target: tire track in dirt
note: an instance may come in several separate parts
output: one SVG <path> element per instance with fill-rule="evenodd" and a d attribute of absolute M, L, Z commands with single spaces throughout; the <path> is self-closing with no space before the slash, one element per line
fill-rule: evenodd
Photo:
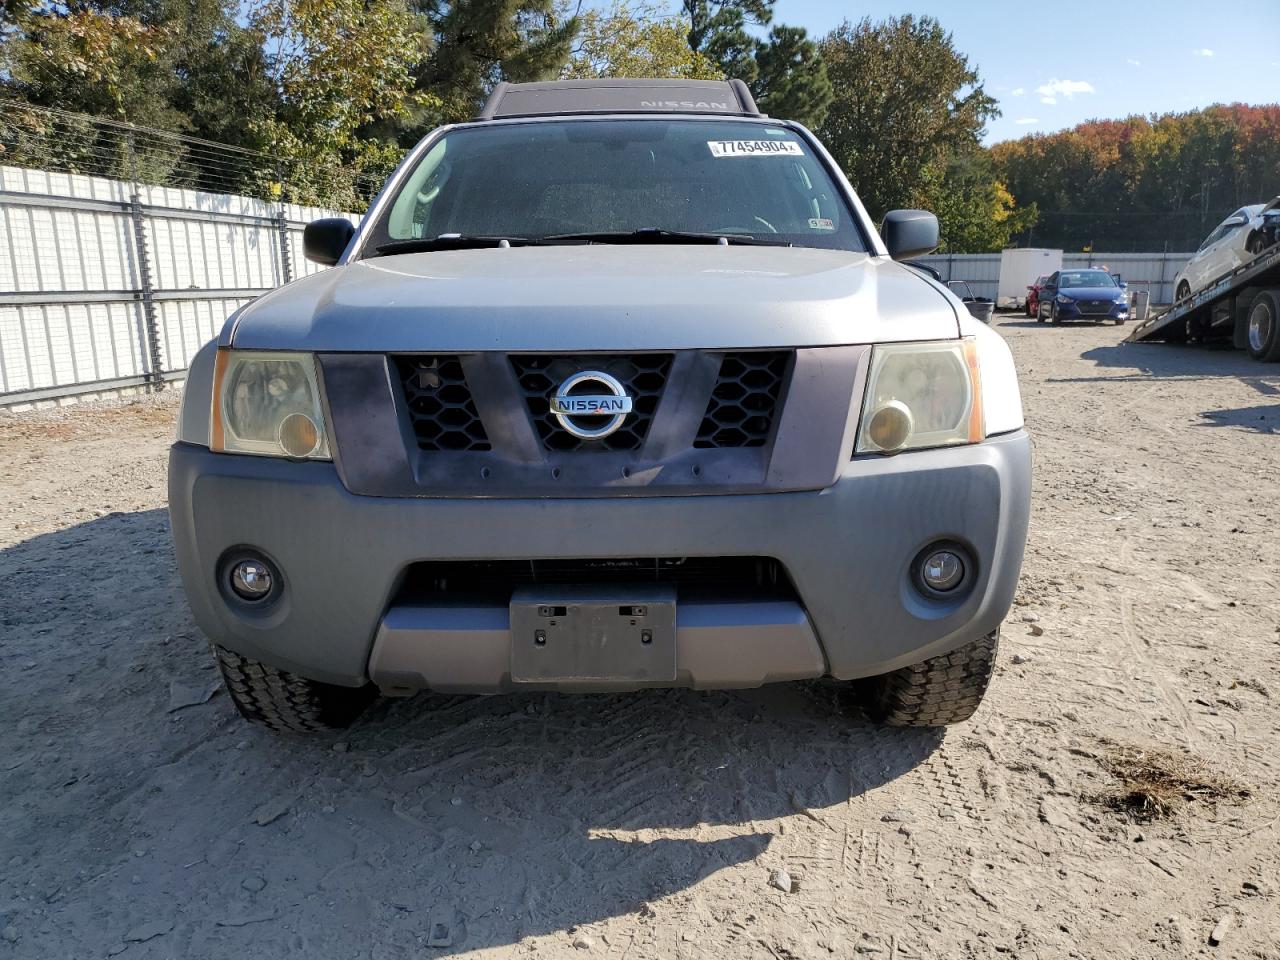
<path fill-rule="evenodd" d="M 1150 643 L 1142 637 L 1136 626 L 1133 610 L 1134 593 L 1127 579 L 1120 587 L 1120 634 L 1131 654 L 1144 666 L 1144 672 L 1161 693 L 1165 703 L 1175 713 L 1177 724 L 1187 747 L 1195 750 L 1201 747 L 1204 739 L 1196 724 L 1194 716 L 1188 707 L 1185 698 L 1152 660 L 1148 650 Z M 1133 567 L 1133 537 L 1126 536 L 1121 542 L 1119 552 L 1120 566 L 1127 568 Z"/>

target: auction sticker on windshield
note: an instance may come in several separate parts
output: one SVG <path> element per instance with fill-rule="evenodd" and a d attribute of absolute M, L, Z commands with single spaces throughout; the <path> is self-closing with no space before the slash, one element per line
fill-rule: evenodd
<path fill-rule="evenodd" d="M 713 157 L 767 156 L 772 155 L 804 155 L 799 143 L 788 140 L 737 140 L 733 141 L 707 141 Z"/>

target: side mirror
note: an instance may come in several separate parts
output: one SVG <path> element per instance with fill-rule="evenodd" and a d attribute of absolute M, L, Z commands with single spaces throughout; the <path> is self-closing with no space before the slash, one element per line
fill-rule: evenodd
<path fill-rule="evenodd" d="M 903 209 L 887 212 L 882 225 L 882 237 L 890 255 L 896 261 L 927 254 L 939 246 L 939 226 L 936 216 L 928 211 Z"/>
<path fill-rule="evenodd" d="M 308 260 L 327 266 L 332 266 L 339 261 L 355 232 L 355 226 L 346 218 L 323 218 L 305 225 L 303 239 L 304 254 Z"/>
<path fill-rule="evenodd" d="M 1114 281 L 1119 287 L 1123 288 L 1127 286 L 1123 279 L 1122 275 L 1118 274 L 1113 274 Z"/>

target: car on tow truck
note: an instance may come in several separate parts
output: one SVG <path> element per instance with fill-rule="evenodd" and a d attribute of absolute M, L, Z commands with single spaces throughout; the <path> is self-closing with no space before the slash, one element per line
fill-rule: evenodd
<path fill-rule="evenodd" d="M 195 620 L 212 642 L 231 700 L 245 717 L 283 731 L 343 727 L 377 694 L 624 691 L 655 687 L 732 688 L 827 677 L 857 692 L 870 716 L 890 724 L 937 725 L 966 720 L 984 697 L 1018 578 L 1029 516 L 1031 450 L 1009 347 L 941 284 L 899 263 L 937 247 L 938 221 L 925 211 L 891 211 L 879 233 L 820 141 L 799 124 L 762 116 L 741 82 L 630 80 L 500 84 L 476 120 L 435 130 L 408 154 L 359 225 L 333 217 L 307 226 L 306 256 L 334 267 L 276 289 L 237 311 L 191 364 L 169 469 L 170 513 L 179 566 Z"/>
<path fill-rule="evenodd" d="M 1256 257 L 1268 248 L 1280 242 L 1280 196 L 1267 203 L 1242 207 L 1228 216 L 1211 232 L 1188 262 L 1174 277 L 1175 303 L 1183 300 Z"/>

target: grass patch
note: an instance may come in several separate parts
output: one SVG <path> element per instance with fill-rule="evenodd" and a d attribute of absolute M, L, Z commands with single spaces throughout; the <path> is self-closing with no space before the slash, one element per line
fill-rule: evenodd
<path fill-rule="evenodd" d="M 1115 787 L 1097 798 L 1106 806 L 1139 821 L 1148 821 L 1170 817 L 1190 804 L 1215 805 L 1220 802 L 1239 802 L 1251 795 L 1246 787 L 1210 769 L 1206 763 L 1192 756 L 1136 747 L 1112 745 L 1101 759 L 1102 766 L 1116 780 Z"/>

